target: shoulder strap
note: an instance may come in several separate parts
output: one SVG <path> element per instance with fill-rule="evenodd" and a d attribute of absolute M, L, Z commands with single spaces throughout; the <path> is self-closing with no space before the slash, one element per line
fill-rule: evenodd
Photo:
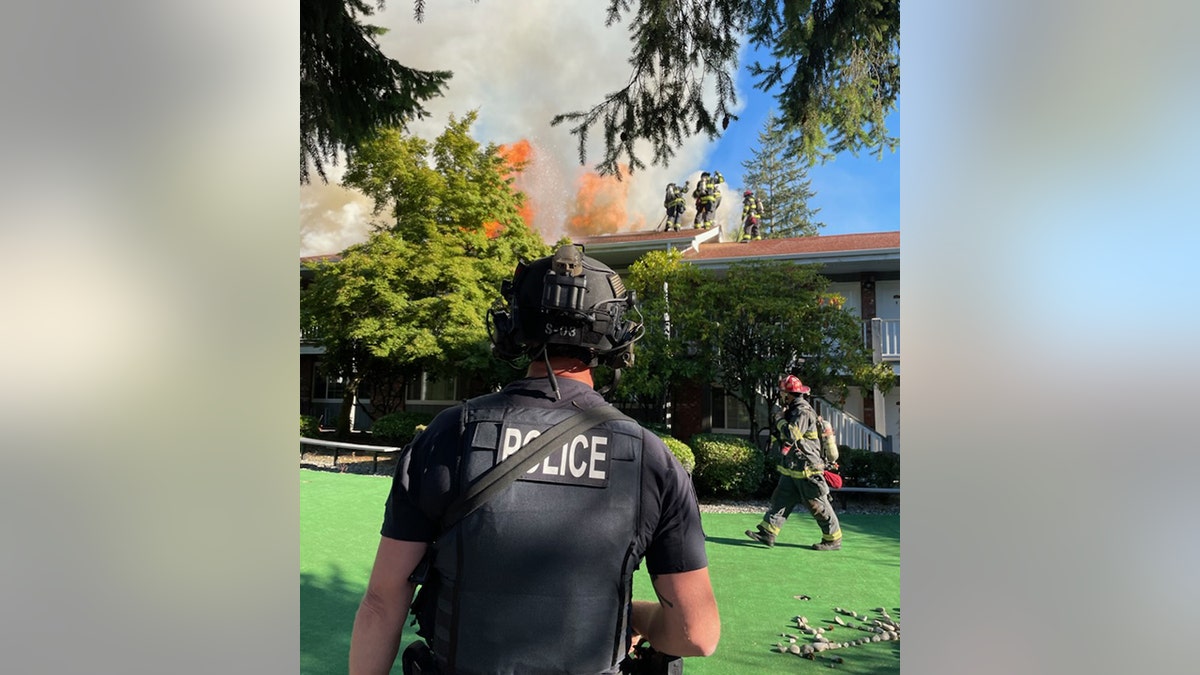
<path fill-rule="evenodd" d="M 523 473 L 543 459 L 564 439 L 609 420 L 625 416 L 612 405 L 601 405 L 570 417 L 556 424 L 501 463 L 486 472 L 457 500 L 448 507 L 442 521 L 443 532 L 471 513 L 513 482 Z"/>

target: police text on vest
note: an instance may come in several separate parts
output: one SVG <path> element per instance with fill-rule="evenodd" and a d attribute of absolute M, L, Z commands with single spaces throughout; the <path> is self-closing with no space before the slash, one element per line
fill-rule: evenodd
<path fill-rule="evenodd" d="M 609 458 L 607 450 L 609 439 L 606 435 L 591 433 L 577 435 L 546 456 L 544 460 L 528 470 L 522 480 L 593 486 L 603 486 L 607 484 Z M 541 434 L 539 430 L 508 427 L 503 430 L 499 461 L 503 461 Z"/>

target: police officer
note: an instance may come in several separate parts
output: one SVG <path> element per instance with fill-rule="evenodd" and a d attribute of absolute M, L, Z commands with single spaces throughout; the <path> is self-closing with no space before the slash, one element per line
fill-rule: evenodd
<path fill-rule="evenodd" d="M 771 497 L 769 506 L 756 530 L 746 530 L 747 536 L 768 546 L 773 546 L 776 538 L 795 505 L 802 503 L 806 505 L 822 532 L 822 540 L 811 547 L 819 552 L 841 549 L 842 531 L 829 498 L 829 487 L 824 477 L 825 464 L 819 439 L 819 419 L 814 409 L 804 398 L 811 390 L 794 375 L 787 375 L 780 383 L 781 402 L 785 407 L 782 417 L 776 423 L 775 434 L 781 443 L 783 456 L 777 467 L 780 477 Z"/>
<path fill-rule="evenodd" d="M 575 436 L 474 511 L 443 531 L 439 523 L 459 492 L 544 430 L 585 410 L 608 405 L 593 387 L 592 368 L 602 363 L 617 368 L 633 364 L 633 345 L 644 327 L 627 315 L 636 305 L 617 274 L 570 244 L 549 257 L 519 266 L 488 318 L 494 354 L 504 359 L 531 358 L 525 378 L 441 412 L 413 442 L 396 471 L 386 506 L 378 550 L 366 592 L 355 617 L 349 661 L 351 675 L 389 672 L 397 653 L 410 600 L 425 642 L 413 642 L 405 651 L 405 672 L 482 673 L 617 673 L 632 643 L 647 640 L 658 652 L 679 656 L 707 656 L 715 650 L 721 629 L 707 567 L 699 510 L 689 476 L 660 439 L 625 416 L 605 421 Z M 632 574 L 643 560 L 659 601 L 631 601 Z M 429 549 L 432 569 L 415 601 L 413 573 Z"/>

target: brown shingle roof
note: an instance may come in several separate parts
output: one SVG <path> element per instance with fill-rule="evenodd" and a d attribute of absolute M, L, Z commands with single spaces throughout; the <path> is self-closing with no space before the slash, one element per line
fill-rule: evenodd
<path fill-rule="evenodd" d="M 323 254 L 321 255 L 303 256 L 299 259 L 301 263 L 330 262 L 336 262 L 340 260 L 342 256 L 339 254 Z"/>
<path fill-rule="evenodd" d="M 621 233 L 597 235 L 581 238 L 575 243 L 582 243 L 585 247 L 589 244 L 599 244 L 681 240 L 689 240 L 706 230 L 688 228 L 677 231 L 655 231 L 631 233 Z"/>
<path fill-rule="evenodd" d="M 891 232 L 814 236 L 780 239 L 766 239 L 744 243 L 731 242 L 723 243 L 707 243 L 700 246 L 698 251 L 692 250 L 685 252 L 684 257 L 689 260 L 715 259 L 741 257 L 775 257 L 816 253 L 829 253 L 892 249 L 898 249 L 900 245 L 900 231 Z"/>

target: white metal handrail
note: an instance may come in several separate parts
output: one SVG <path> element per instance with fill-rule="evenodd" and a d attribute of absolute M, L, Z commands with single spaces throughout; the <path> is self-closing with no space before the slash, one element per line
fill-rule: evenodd
<path fill-rule="evenodd" d="M 378 453 L 391 453 L 401 451 L 403 447 L 367 445 L 307 438 L 300 437 L 301 452 L 305 445 L 333 448 L 332 466 L 336 467 L 339 454 L 342 450 L 371 452 L 373 456 L 373 472 L 378 470 Z"/>
<path fill-rule="evenodd" d="M 865 449 L 875 453 L 887 450 L 889 446 L 887 439 L 881 434 L 868 426 L 853 416 L 820 397 L 814 397 L 815 408 L 820 416 L 829 422 L 835 433 L 835 437 L 838 444 L 852 448 Z"/>

